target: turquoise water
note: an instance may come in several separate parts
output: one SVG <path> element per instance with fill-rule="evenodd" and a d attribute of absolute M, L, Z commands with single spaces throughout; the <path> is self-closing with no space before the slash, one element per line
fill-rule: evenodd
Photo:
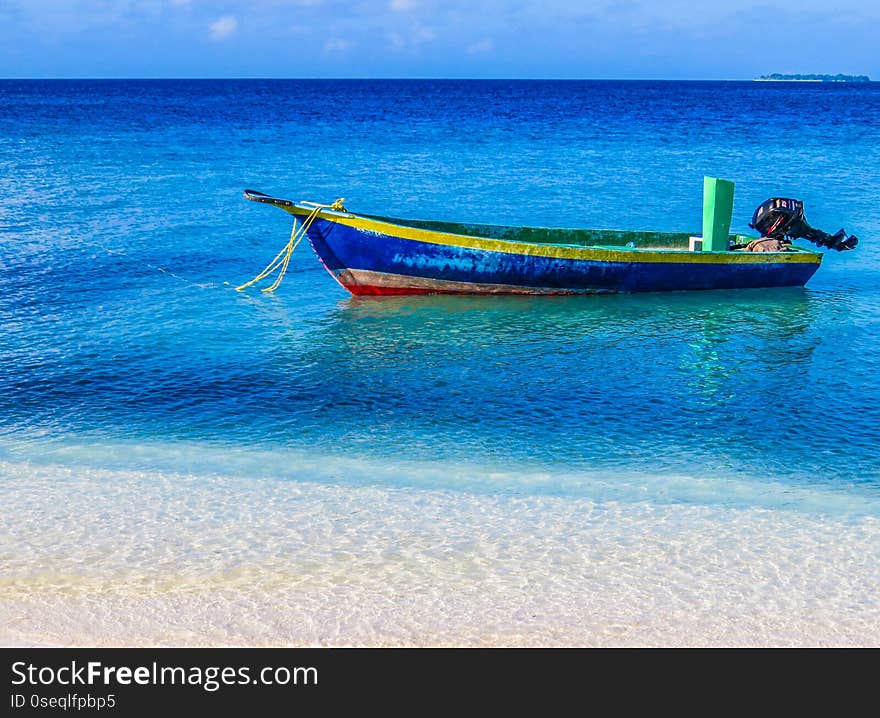
<path fill-rule="evenodd" d="M 40 594 L 28 580 L 63 586 L 93 569 L 71 569 L 70 556 L 90 538 L 76 534 L 77 515 L 55 511 L 68 551 L 23 536 L 46 519 L 47 505 L 73 505 L 92 493 L 108 502 L 94 535 L 140 548 L 126 570 L 155 575 L 158 547 L 172 545 L 184 528 L 157 510 L 123 532 L 122 507 L 137 507 L 137 495 L 165 486 L 165 502 L 230 495 L 228 534 L 261 545 L 261 535 L 234 507 L 281 512 L 288 491 L 339 492 L 350 504 L 336 518 L 368 512 L 379 491 L 404 514 L 423 501 L 487 503 L 487 530 L 513 520 L 521 500 L 550 521 L 587 504 L 651 513 L 678 510 L 783 512 L 761 530 L 783 544 L 795 535 L 808 544 L 857 521 L 861 555 L 876 555 L 880 509 L 880 378 L 876 332 L 880 318 L 880 205 L 880 89 L 874 86 L 737 83 L 343 81 L 125 82 L 4 82 L 0 86 L 0 454 L 7 554 L 23 557 L 12 573 L 13 599 Z M 804 199 L 810 223 L 832 232 L 842 225 L 863 239 L 856 252 L 828 255 L 807 289 L 558 298 L 494 297 L 351 298 L 330 278 L 305 246 L 297 250 L 285 283 L 273 296 L 231 288 L 257 273 L 287 240 L 288 216 L 241 199 L 245 186 L 290 198 L 327 202 L 344 195 L 349 210 L 395 216 L 509 224 L 699 230 L 703 173 L 737 181 L 734 231 L 745 231 L 755 205 L 774 194 Z M 606 528 L 621 544 L 662 525 L 626 516 Z M 718 514 L 734 544 L 759 524 Z M 177 555 L 210 574 L 212 564 L 194 544 Z M 104 587 L 120 578 L 115 563 L 91 562 Z M 259 565 L 267 557 L 225 547 L 236 564 Z M 207 531 L 215 512 L 186 527 L 193 535 Z M 878 566 L 869 562 L 856 579 L 874 580 Z M 538 576 L 523 554 L 518 576 Z"/>

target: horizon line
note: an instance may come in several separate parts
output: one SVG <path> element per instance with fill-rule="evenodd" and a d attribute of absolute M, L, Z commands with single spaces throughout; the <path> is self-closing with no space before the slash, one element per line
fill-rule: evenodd
<path fill-rule="evenodd" d="M 435 76 L 413 77 L 392 77 L 312 76 L 298 77 L 259 76 L 183 76 L 151 77 L 136 76 L 124 77 L 93 76 L 71 77 L 55 76 L 41 77 L 37 76 L 25 77 L 0 77 L 0 81 L 182 81 L 220 81 L 241 80 L 278 81 L 317 81 L 326 80 L 349 81 L 498 81 L 533 82 L 537 81 L 556 82 L 744 82 L 759 81 L 763 76 L 744 78 L 653 78 L 631 77 L 624 78 L 590 77 L 573 78 L 567 77 L 443 77 Z M 798 80 L 776 80 L 780 82 L 802 82 Z M 827 82 L 824 84 L 843 84 Z M 866 82 L 875 82 L 870 79 Z"/>

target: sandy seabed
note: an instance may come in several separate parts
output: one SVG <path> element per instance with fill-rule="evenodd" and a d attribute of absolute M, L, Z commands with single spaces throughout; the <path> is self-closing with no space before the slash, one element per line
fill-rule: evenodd
<path fill-rule="evenodd" d="M 880 521 L 871 516 L 831 517 L 793 510 L 631 502 L 420 489 L 338 486 L 317 482 L 2 464 L 0 490 L 0 644 L 7 646 L 300 646 L 716 646 L 880 646 Z"/>

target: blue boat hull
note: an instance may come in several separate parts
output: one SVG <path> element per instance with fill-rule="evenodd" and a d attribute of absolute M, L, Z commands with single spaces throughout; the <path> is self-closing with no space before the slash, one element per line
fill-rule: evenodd
<path fill-rule="evenodd" d="M 331 275 L 346 289 L 356 295 L 428 294 L 433 293 L 568 294 L 724 289 L 793 286 L 803 286 L 818 269 L 821 256 L 810 252 L 808 258 L 796 253 L 756 253 L 642 252 L 619 249 L 568 249 L 501 242 L 472 237 L 451 240 L 429 237 L 427 242 L 417 236 L 436 234 L 419 230 L 407 230 L 417 238 L 397 236 L 398 228 L 386 227 L 354 226 L 323 215 L 309 226 L 308 237 L 313 249 Z"/>

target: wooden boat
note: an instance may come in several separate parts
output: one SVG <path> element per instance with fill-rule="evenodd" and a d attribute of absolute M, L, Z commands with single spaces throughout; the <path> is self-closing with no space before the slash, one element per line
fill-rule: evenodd
<path fill-rule="evenodd" d="M 316 255 L 333 278 L 353 295 L 466 294 L 525 294 L 554 295 L 803 286 L 819 268 L 822 254 L 794 246 L 778 252 L 756 252 L 737 250 L 697 251 L 692 233 L 496 226 L 402 219 L 348 212 L 340 202 L 328 206 L 280 199 L 246 189 L 245 198 L 279 207 L 299 220 L 286 250 L 287 261 L 299 237 L 306 236 Z M 743 244 L 753 238 L 728 234 L 724 229 L 724 245 Z M 277 269 L 285 270 L 284 251 L 274 261 Z M 254 280 L 269 277 L 271 265 Z"/>

